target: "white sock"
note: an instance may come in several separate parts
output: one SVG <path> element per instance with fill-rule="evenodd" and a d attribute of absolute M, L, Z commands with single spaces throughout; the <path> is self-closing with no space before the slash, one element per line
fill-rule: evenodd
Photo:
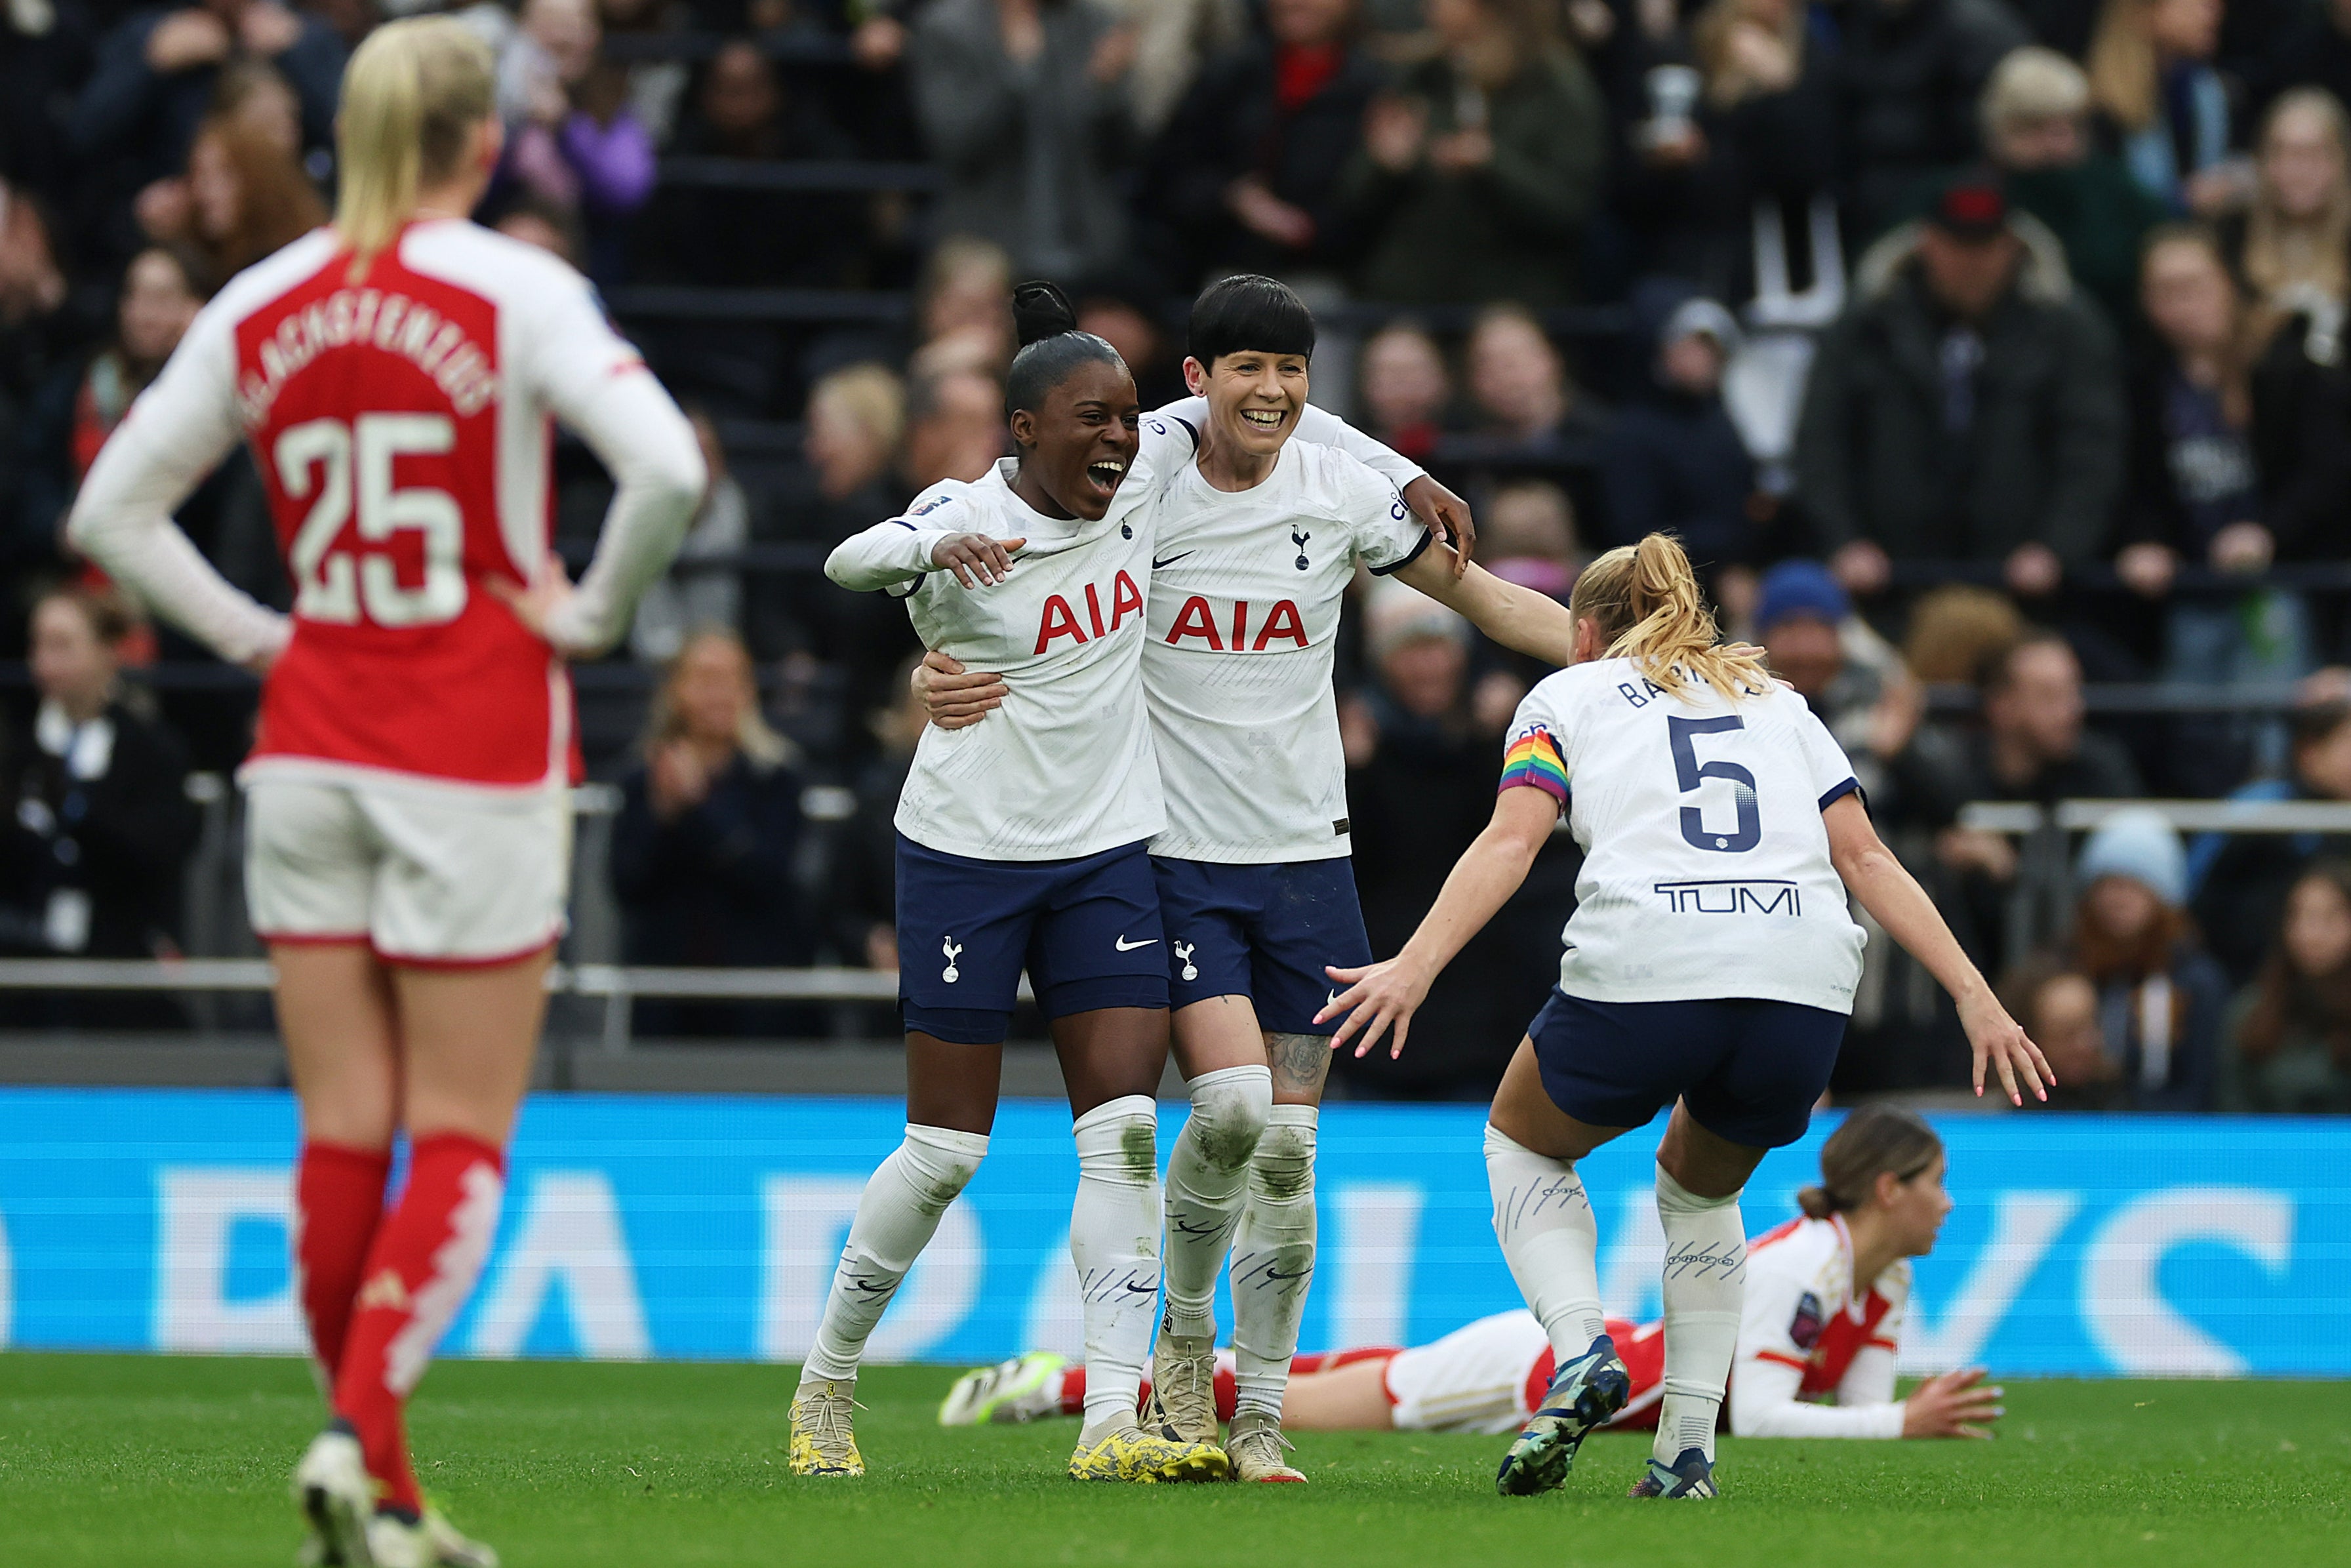
<path fill-rule="evenodd" d="M 989 1145 L 986 1134 L 907 1124 L 902 1145 L 883 1161 L 863 1189 L 813 1343 L 800 1375 L 801 1387 L 820 1381 L 853 1381 L 866 1341 L 907 1271 L 935 1233 L 941 1216 L 975 1174 Z"/>
<path fill-rule="evenodd" d="M 1235 1314 L 1236 1410 L 1262 1412 L 1279 1418 L 1314 1263 L 1316 1238 L 1313 1168 L 1318 1113 L 1315 1106 L 1277 1104 L 1270 1107 L 1267 1125 L 1249 1165 L 1246 1201 L 1233 1249 L 1230 1275 Z"/>
<path fill-rule="evenodd" d="M 1081 1170 L 1071 1225 L 1071 1249 L 1081 1284 L 1086 1371 L 1084 1443 L 1112 1427 L 1134 1422 L 1142 1375 L 1157 1317 L 1161 1267 L 1156 1249 L 1162 1216 L 1155 1140 L 1156 1105 L 1148 1095 L 1133 1095 L 1107 1102 L 1076 1119 L 1073 1129 Z"/>
<path fill-rule="evenodd" d="M 1659 1166 L 1656 1176 L 1656 1202 L 1666 1241 L 1663 1283 L 1665 1338 L 1665 1390 L 1652 1453 L 1669 1465 L 1687 1448 L 1699 1448 L 1710 1463 L 1714 1457 L 1716 1427 L 1736 1348 L 1743 1301 L 1747 1249 L 1737 1193 L 1719 1198 L 1702 1197 L 1687 1191 Z"/>
<path fill-rule="evenodd" d="M 1248 1064 L 1203 1073 L 1187 1083 L 1193 1113 L 1171 1152 L 1165 1181 L 1165 1326 L 1171 1333 L 1214 1336 L 1213 1293 L 1242 1212 L 1249 1168 L 1271 1108 L 1270 1071 L 1264 1064 Z"/>
<path fill-rule="evenodd" d="M 1484 1151 L 1493 1204 L 1492 1225 L 1510 1270 L 1530 1308 L 1547 1331 L 1557 1364 L 1563 1364 L 1584 1354 L 1606 1328 L 1596 1273 L 1597 1227 L 1586 1191 L 1573 1163 L 1536 1154 L 1489 1124 L 1484 1133 Z"/>

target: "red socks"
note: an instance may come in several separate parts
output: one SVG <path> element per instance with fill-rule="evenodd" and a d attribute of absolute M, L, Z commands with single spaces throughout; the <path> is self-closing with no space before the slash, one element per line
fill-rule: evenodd
<path fill-rule="evenodd" d="M 403 1422 L 404 1401 L 423 1375 L 440 1339 L 471 1292 L 496 1234 L 503 1192 L 503 1155 L 497 1148 L 463 1134 L 444 1133 L 414 1141 L 407 1186 L 398 1205 L 382 1222 L 368 1252 L 338 1368 L 332 1405 L 337 1416 L 350 1424 L 362 1445 L 368 1471 L 382 1486 L 382 1504 L 413 1513 L 423 1507 L 408 1458 Z"/>
<path fill-rule="evenodd" d="M 294 1254 L 300 1299 L 316 1358 L 329 1391 L 335 1382 L 363 1265 L 381 1217 L 391 1158 L 390 1150 L 367 1150 L 312 1140 L 302 1145 L 296 1173 Z"/>

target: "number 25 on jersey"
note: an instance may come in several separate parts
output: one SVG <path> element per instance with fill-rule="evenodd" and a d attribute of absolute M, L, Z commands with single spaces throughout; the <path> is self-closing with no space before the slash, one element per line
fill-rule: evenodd
<path fill-rule="evenodd" d="M 457 501 L 444 490 L 427 487 L 394 488 L 393 464 L 398 457 L 444 455 L 455 447 L 455 428 L 447 415 L 423 413 L 370 413 L 347 424 L 338 418 L 315 419 L 286 428 L 275 442 L 272 459 L 279 483 L 289 499 L 312 501 L 287 552 L 297 588 L 295 613 L 314 622 L 349 624 L 368 621 L 387 629 L 441 624 L 455 620 L 466 606 L 468 591 L 463 569 L 464 521 Z M 421 584 L 403 586 L 388 545 L 402 529 L 421 535 L 423 568 Z M 355 548 L 336 548 L 355 517 Z"/>

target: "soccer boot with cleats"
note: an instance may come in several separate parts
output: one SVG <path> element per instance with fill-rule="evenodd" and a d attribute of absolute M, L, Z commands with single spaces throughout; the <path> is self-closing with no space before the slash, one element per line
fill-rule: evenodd
<path fill-rule="evenodd" d="M 374 1515 L 375 1485 L 367 1472 L 357 1437 L 339 1423 L 316 1437 L 293 1473 L 292 1494 L 312 1531 L 297 1562 L 333 1568 L 375 1568 L 369 1547 L 366 1531 Z"/>
<path fill-rule="evenodd" d="M 1067 1357 L 1050 1352 L 1030 1352 L 992 1366 L 972 1370 L 959 1377 L 940 1406 L 937 1420 L 944 1427 L 1026 1423 L 1053 1416 L 1061 1412 L 1060 1375 L 1070 1365 Z"/>
<path fill-rule="evenodd" d="M 1164 1427 L 1186 1442 L 1215 1446 L 1219 1438 L 1215 1392 L 1216 1356 L 1214 1333 L 1189 1335 L 1172 1333 L 1164 1318 L 1153 1351 L 1151 1402 L 1144 1417 L 1145 1427 Z"/>
<path fill-rule="evenodd" d="M 421 1521 L 421 1530 L 431 1554 L 427 1560 L 437 1568 L 501 1568 L 498 1553 L 486 1543 L 470 1539 L 455 1529 L 445 1516 L 428 1502 Z"/>
<path fill-rule="evenodd" d="M 1277 1416 L 1261 1411 L 1237 1412 L 1225 1446 L 1237 1481 L 1264 1483 L 1304 1483 L 1309 1477 L 1288 1463 L 1283 1455 L 1293 1448 L 1283 1435 Z"/>
<path fill-rule="evenodd" d="M 1670 1467 L 1651 1457 L 1644 1476 L 1629 1490 L 1626 1496 L 1635 1499 L 1711 1499 L 1719 1495 L 1712 1478 L 1713 1464 L 1698 1448 L 1685 1448 Z"/>
<path fill-rule="evenodd" d="M 1067 1471 L 1072 1479 L 1137 1484 L 1209 1482 L 1228 1479 L 1233 1471 L 1226 1453 L 1215 1445 L 1187 1442 L 1165 1428 L 1156 1430 L 1132 1424 L 1113 1427 L 1090 1443 L 1081 1436 Z"/>
<path fill-rule="evenodd" d="M 1630 1379 L 1609 1335 L 1595 1338 L 1587 1353 L 1558 1370 L 1542 1401 L 1506 1453 L 1497 1475 L 1497 1491 L 1509 1496 L 1534 1495 L 1558 1488 L 1567 1476 L 1583 1440 L 1623 1408 L 1630 1395 Z"/>
<path fill-rule="evenodd" d="M 845 1479 L 862 1477 L 866 1469 L 853 1435 L 854 1381 L 825 1381 L 802 1385 L 793 1399 L 790 1411 L 791 1427 L 788 1460 L 790 1472 L 800 1476 Z"/>

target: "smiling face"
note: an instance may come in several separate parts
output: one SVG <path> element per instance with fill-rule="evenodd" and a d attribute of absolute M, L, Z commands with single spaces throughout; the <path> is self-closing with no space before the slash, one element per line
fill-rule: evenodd
<path fill-rule="evenodd" d="M 1092 521 L 1104 517 L 1138 450 L 1140 406 L 1132 377 L 1122 361 L 1090 359 L 1073 367 L 1042 399 L 1042 408 L 1015 410 L 1010 426 L 1020 454 L 1020 487 L 1026 499 L 1032 486 L 1067 515 Z"/>
<path fill-rule="evenodd" d="M 1184 367 L 1188 387 L 1209 402 L 1213 439 L 1257 458 L 1270 458 L 1290 436 L 1309 397 L 1309 361 L 1301 354 L 1244 350 L 1218 354 L 1211 366 L 1188 357 Z"/>

